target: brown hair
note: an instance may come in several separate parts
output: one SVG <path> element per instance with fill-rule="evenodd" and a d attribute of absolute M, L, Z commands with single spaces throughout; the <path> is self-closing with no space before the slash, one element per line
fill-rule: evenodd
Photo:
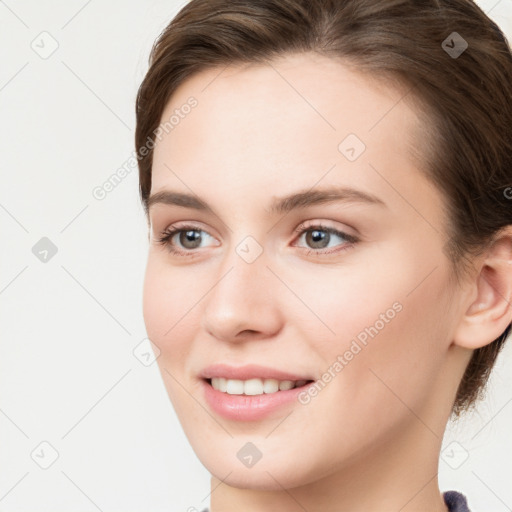
<path fill-rule="evenodd" d="M 424 121 L 419 146 L 422 150 L 413 154 L 421 168 L 442 193 L 447 205 L 449 239 L 444 248 L 453 266 L 453 274 L 457 280 L 471 270 L 471 257 L 486 248 L 500 229 L 512 223 L 512 72 L 512 57 L 509 44 L 497 26 L 472 0 L 193 0 L 183 8 L 158 37 L 151 52 L 149 69 L 137 93 L 135 140 L 139 163 L 140 193 L 145 212 L 151 188 L 152 143 L 164 109 L 176 88 L 193 74 L 206 69 L 234 64 L 270 62 L 274 58 L 297 52 L 314 52 L 350 63 L 371 76 L 404 85 L 411 93 L 406 100 L 413 102 Z M 481 398 L 495 360 L 511 329 L 509 324 L 504 333 L 490 344 L 475 350 L 459 386 L 452 411 L 457 416 Z M 457 32 L 469 46 L 459 55 L 449 55 L 449 49 L 455 45 L 452 32 Z"/>

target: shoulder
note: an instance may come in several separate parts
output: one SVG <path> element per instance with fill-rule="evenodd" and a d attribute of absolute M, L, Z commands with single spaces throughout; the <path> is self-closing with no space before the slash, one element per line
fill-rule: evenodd
<path fill-rule="evenodd" d="M 454 490 L 450 490 L 443 493 L 444 501 L 448 508 L 449 512 L 471 512 L 468 506 L 467 499 L 465 495 Z"/>

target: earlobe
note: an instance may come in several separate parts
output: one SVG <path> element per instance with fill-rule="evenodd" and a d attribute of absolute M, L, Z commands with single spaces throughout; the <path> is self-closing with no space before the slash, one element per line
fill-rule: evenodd
<path fill-rule="evenodd" d="M 470 303 L 460 321 L 453 340 L 455 344 L 468 349 L 475 349 L 485 346 L 498 338 L 512 321 L 512 226 L 507 226 L 508 229 L 503 230 L 486 252 L 485 256 L 481 263 L 472 289 L 473 293 Z M 474 297 L 476 288 L 476 298 Z"/>

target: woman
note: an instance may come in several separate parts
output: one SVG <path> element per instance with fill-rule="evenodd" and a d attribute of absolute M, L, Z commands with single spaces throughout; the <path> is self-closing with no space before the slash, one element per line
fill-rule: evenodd
<path fill-rule="evenodd" d="M 469 410 L 481 395 L 494 361 L 510 330 L 512 316 L 512 59 L 508 43 L 496 25 L 472 1 L 341 0 L 192 0 L 177 15 L 156 41 L 137 99 L 136 145 L 139 159 L 141 196 L 148 219 L 150 245 L 144 287 L 144 319 L 149 337 L 159 350 L 158 364 L 170 399 L 193 449 L 212 476 L 209 511 L 468 511 L 466 496 L 456 491 L 441 493 L 436 478 L 443 434 L 450 416 Z"/>

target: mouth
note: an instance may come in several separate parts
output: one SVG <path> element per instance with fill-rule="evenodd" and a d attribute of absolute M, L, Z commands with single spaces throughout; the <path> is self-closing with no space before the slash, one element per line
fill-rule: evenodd
<path fill-rule="evenodd" d="M 276 418 L 283 414 L 291 407 L 296 407 L 300 405 L 298 398 L 301 393 L 307 393 L 306 388 L 315 382 L 312 374 L 305 373 L 291 373 L 287 371 L 254 364 L 242 366 L 234 366 L 223 364 L 214 364 L 203 369 L 199 376 L 203 389 L 203 398 L 213 413 L 234 421 L 259 421 L 271 416 Z"/>
<path fill-rule="evenodd" d="M 214 389 L 219 392 L 231 395 L 239 395 L 254 396 L 268 394 L 273 394 L 297 388 L 305 387 L 315 381 L 310 379 L 292 380 L 281 380 L 270 378 L 253 378 L 245 380 L 233 379 L 222 377 L 204 378 L 203 380 Z"/>

